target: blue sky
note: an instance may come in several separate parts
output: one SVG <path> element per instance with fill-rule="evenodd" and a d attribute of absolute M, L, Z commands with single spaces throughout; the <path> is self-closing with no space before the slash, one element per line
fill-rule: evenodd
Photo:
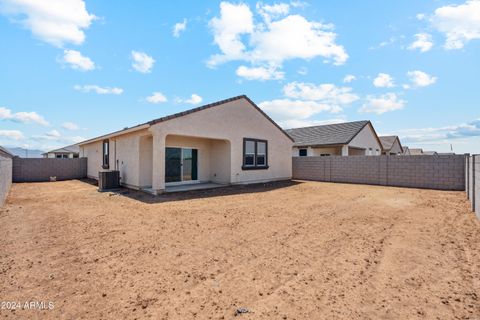
<path fill-rule="evenodd" d="M 458 1 L 330 1 L 256 2 L 178 1 L 0 0 L 0 145 L 48 149 L 62 146 L 207 103 L 245 93 L 283 127 L 295 127 L 343 121 L 370 119 L 379 134 L 397 134 L 407 146 L 447 152 L 452 144 L 455 152 L 480 153 L 480 58 L 480 0 Z"/>

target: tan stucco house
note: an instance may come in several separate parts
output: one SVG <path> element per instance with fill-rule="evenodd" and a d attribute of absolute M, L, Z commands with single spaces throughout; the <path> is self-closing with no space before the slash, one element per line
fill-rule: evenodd
<path fill-rule="evenodd" d="M 382 146 L 382 154 L 385 155 L 400 155 L 404 154 L 404 151 L 399 138 L 398 136 L 380 136 L 379 138 L 381 142 Z"/>
<path fill-rule="evenodd" d="M 72 145 L 53 150 L 51 150 L 42 154 L 43 158 L 78 158 L 79 156 L 79 149 L 80 149 L 78 145 Z"/>
<path fill-rule="evenodd" d="M 247 96 L 242 95 L 151 121 L 79 143 L 80 149 L 80 156 L 88 158 L 88 176 L 97 179 L 99 170 L 106 169 L 120 170 L 121 184 L 131 188 L 146 190 L 156 194 L 166 191 L 169 187 L 206 182 L 221 184 L 241 184 L 291 179 L 292 173 L 292 164 L 291 151 L 293 143 L 292 139 L 252 101 Z"/>
<path fill-rule="evenodd" d="M 290 129 L 285 131 L 294 139 L 293 156 L 326 156 L 335 155 L 344 156 L 367 155 L 380 155 L 382 148 L 380 141 L 370 121 L 357 121 L 350 122 Z"/>

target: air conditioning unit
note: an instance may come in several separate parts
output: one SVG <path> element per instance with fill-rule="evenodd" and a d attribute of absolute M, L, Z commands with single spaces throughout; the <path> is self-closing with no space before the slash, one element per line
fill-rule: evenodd
<path fill-rule="evenodd" d="M 110 191 L 121 188 L 120 187 L 120 175 L 118 170 L 101 170 L 103 171 L 99 171 L 99 179 L 98 184 L 99 188 L 97 189 L 101 192 L 108 191 Z"/>

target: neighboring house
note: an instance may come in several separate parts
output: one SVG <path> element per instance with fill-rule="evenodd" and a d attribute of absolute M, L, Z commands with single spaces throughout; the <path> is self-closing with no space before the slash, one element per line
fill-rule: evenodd
<path fill-rule="evenodd" d="M 439 154 L 435 151 L 425 151 L 424 150 L 423 155 L 437 155 Z"/>
<path fill-rule="evenodd" d="M 382 146 L 382 155 L 401 155 L 405 152 L 404 151 L 398 136 L 380 136 L 379 138 L 381 142 Z"/>
<path fill-rule="evenodd" d="M 411 155 L 410 150 L 411 149 L 407 146 L 402 146 L 403 150 L 403 155 Z"/>
<path fill-rule="evenodd" d="M 321 156 L 340 155 L 344 156 L 367 155 L 381 155 L 382 145 L 370 121 L 357 121 L 353 122 L 299 128 L 286 130 L 287 133 L 294 139 L 293 156 Z"/>
<path fill-rule="evenodd" d="M 411 148 L 409 149 L 410 151 L 410 155 L 422 155 L 424 154 L 423 149 L 419 148 Z"/>
<path fill-rule="evenodd" d="M 80 149 L 78 145 L 72 145 L 58 149 L 52 150 L 42 154 L 44 158 L 78 158 Z"/>
<path fill-rule="evenodd" d="M 106 169 L 114 169 L 120 171 L 122 185 L 137 189 L 142 189 L 156 194 L 164 192 L 170 186 L 203 182 L 211 182 L 221 184 L 240 184 L 292 179 L 292 163 L 291 150 L 293 143 L 292 139 L 254 103 L 247 96 L 242 95 L 151 121 L 79 143 L 81 156 L 88 158 L 88 176 L 97 179 L 99 170 Z"/>

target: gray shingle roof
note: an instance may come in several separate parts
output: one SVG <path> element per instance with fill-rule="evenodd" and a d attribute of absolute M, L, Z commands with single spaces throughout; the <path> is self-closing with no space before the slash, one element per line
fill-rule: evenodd
<path fill-rule="evenodd" d="M 68 146 L 61 148 L 49 151 L 43 154 L 50 153 L 79 153 L 80 149 L 78 145 L 72 145 Z"/>
<path fill-rule="evenodd" d="M 347 144 L 370 122 L 366 120 L 364 121 L 359 121 L 317 126 L 308 127 L 284 130 L 295 140 L 294 146 L 305 146 L 334 145 Z"/>
<path fill-rule="evenodd" d="M 397 138 L 397 136 L 380 136 L 379 138 L 382 145 L 383 150 L 390 150 L 393 146 L 394 143 Z"/>

